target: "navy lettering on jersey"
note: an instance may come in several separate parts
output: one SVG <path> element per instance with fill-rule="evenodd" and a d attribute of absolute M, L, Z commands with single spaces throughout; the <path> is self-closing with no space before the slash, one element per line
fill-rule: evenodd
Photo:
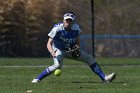
<path fill-rule="evenodd" d="M 70 47 L 71 47 L 76 44 L 76 40 L 79 34 L 78 31 L 74 30 L 68 31 L 64 30 L 60 30 L 59 33 L 58 31 L 54 39 L 54 43 L 56 47 L 62 49 L 66 49 Z"/>
<path fill-rule="evenodd" d="M 64 29 L 64 27 L 63 23 L 57 23 L 59 24 L 55 24 L 53 28 L 48 35 L 49 37 L 53 39 L 53 45 L 58 48 L 64 50 L 66 50 L 71 47 L 75 45 L 77 42 L 76 43 L 79 33 L 80 35 L 81 29 L 79 27 L 79 25 L 75 23 L 72 25 L 71 30 L 67 31 L 68 30 Z"/>

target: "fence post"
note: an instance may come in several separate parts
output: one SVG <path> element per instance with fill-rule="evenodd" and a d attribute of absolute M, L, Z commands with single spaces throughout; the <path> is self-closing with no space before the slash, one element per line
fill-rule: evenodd
<path fill-rule="evenodd" d="M 92 44 L 93 50 L 92 48 L 93 52 L 92 50 L 93 54 L 92 52 L 94 58 L 95 56 L 95 50 L 94 46 L 95 48 L 94 43 L 95 43 L 94 40 L 94 0 L 91 0 L 91 12 L 92 16 L 91 14 L 92 19 L 91 17 L 92 23 L 92 29 L 91 27 L 92 33 L 92 38 L 91 36 L 92 40 Z"/>

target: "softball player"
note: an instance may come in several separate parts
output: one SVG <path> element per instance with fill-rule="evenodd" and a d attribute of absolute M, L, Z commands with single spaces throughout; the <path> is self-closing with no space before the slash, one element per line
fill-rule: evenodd
<path fill-rule="evenodd" d="M 63 23 L 61 23 L 55 24 L 53 28 L 48 35 L 49 37 L 47 45 L 48 50 L 52 56 L 53 58 L 54 63 L 53 65 L 46 68 L 39 76 L 32 80 L 32 83 L 37 83 L 41 81 L 44 78 L 50 75 L 57 69 L 61 69 L 63 65 L 63 60 L 64 56 L 68 55 L 72 55 L 72 57 L 76 58 L 80 57 L 78 58 L 84 61 L 83 62 L 87 63 L 93 72 L 97 74 L 101 79 L 102 80 L 106 82 L 111 82 L 114 78 L 115 80 L 116 75 L 117 74 L 113 73 L 109 75 L 105 75 L 98 64 L 97 64 L 95 60 L 92 56 L 85 52 L 81 50 L 79 50 L 78 43 L 78 37 L 81 31 L 78 24 L 75 21 L 75 14 L 71 12 L 67 12 L 69 13 L 64 14 L 63 19 Z"/>

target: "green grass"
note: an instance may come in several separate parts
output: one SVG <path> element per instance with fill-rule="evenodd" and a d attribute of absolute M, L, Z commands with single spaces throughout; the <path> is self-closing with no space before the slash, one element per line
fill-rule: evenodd
<path fill-rule="evenodd" d="M 20 58 L 14 59 L 16 58 L 1 58 L 0 61 L 0 93 L 27 93 L 27 90 L 32 90 L 32 93 L 139 93 L 140 89 L 140 70 L 140 66 L 102 66 L 102 65 L 106 64 L 114 64 L 112 63 L 114 62 L 118 62 L 113 60 L 120 60 L 118 59 L 106 59 L 100 58 L 102 59 L 97 59 L 99 64 L 101 64 L 101 65 L 102 70 L 106 73 L 116 72 L 117 74 L 117 78 L 111 83 L 102 83 L 102 82 L 98 77 L 98 76 L 93 73 L 87 65 L 83 66 L 85 64 L 81 62 L 68 59 L 65 59 L 64 65 L 66 65 L 62 70 L 62 75 L 59 77 L 57 77 L 53 74 L 50 76 L 44 79 L 38 84 L 31 84 L 31 80 L 45 69 L 45 67 L 2 67 L 5 66 L 10 66 L 14 65 L 21 66 L 32 66 L 43 65 L 47 66 L 53 63 L 51 59 L 40 58 L 42 59 L 24 58 L 25 59 Z M 127 63 L 128 64 L 139 64 L 138 60 L 140 61 L 139 59 L 121 59 L 123 60 L 118 63 L 114 63 L 115 64 L 122 64 L 124 65 L 126 61 Z"/>

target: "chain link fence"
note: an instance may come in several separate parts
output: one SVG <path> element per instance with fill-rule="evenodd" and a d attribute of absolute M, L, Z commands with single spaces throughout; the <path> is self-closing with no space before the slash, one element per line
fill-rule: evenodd
<path fill-rule="evenodd" d="M 47 50 L 46 45 L 48 37 L 47 35 L 52 28 L 54 24 L 58 22 L 62 22 L 64 13 L 70 11 L 74 11 L 77 16 L 77 21 L 81 26 L 83 30 L 82 34 L 91 34 L 91 5 L 90 0 L 80 0 L 75 2 L 75 0 L 0 0 L 1 1 L 0 6 L 0 56 L 3 57 L 48 57 L 49 55 L 48 51 Z M 81 46 L 84 47 L 86 46 Z"/>
<path fill-rule="evenodd" d="M 83 31 L 80 37 L 80 39 L 82 42 L 80 46 L 89 53 L 92 54 L 93 50 L 93 44 L 92 32 L 93 28 L 92 23 L 93 22 L 92 17 L 92 7 L 91 0 L 77 0 L 79 1 L 71 0 L 1 0 L 0 7 L 0 56 L 3 57 L 48 57 L 49 53 L 46 47 L 48 37 L 47 35 L 52 28 L 54 24 L 58 22 L 62 22 L 63 14 L 68 11 L 74 11 L 77 16 L 77 21 L 80 25 Z M 140 21 L 140 1 L 138 0 L 95 0 L 93 5 L 94 9 L 94 25 L 95 55 L 98 57 L 139 57 L 140 53 L 139 45 L 139 37 L 140 39 L 139 33 L 140 25 L 139 27 Z"/>
<path fill-rule="evenodd" d="M 140 31 L 139 32 L 140 26 L 140 5 L 140 1 L 138 0 L 93 0 L 95 1 L 94 6 L 95 4 L 95 10 L 94 14 L 95 24 L 96 50 L 96 56 L 111 57 L 120 57 L 124 58 L 133 57 L 140 57 L 140 35 L 139 37 Z"/>

